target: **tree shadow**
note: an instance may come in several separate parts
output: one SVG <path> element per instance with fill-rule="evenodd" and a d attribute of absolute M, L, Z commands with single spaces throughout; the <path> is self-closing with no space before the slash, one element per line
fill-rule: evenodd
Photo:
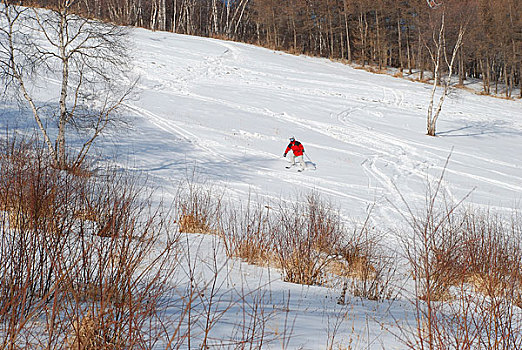
<path fill-rule="evenodd" d="M 490 135 L 518 136 L 522 136 L 522 130 L 513 127 L 511 123 L 505 121 L 499 120 L 494 121 L 482 122 L 477 122 L 466 125 L 459 128 L 452 129 L 444 131 L 437 132 L 437 136 L 450 137 L 468 137 Z"/>

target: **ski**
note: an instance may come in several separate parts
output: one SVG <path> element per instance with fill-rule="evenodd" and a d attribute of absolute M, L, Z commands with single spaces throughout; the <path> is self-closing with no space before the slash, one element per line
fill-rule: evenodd
<path fill-rule="evenodd" d="M 290 169 L 294 167 L 296 165 L 289 165 L 284 167 L 287 169 Z M 304 169 L 299 169 L 296 171 L 300 172 L 304 171 Z"/>

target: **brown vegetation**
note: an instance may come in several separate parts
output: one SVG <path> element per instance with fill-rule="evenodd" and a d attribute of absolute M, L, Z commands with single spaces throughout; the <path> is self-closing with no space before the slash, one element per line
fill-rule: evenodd
<path fill-rule="evenodd" d="M 38 142 L 8 138 L 1 144 L 0 171 L 0 200 L 2 207 L 0 227 L 0 331 L 3 336 L 0 348 L 62 348 L 68 343 L 74 348 L 86 349 L 103 348 L 142 348 L 160 331 L 149 322 L 161 311 L 160 301 L 168 291 L 167 287 L 175 267 L 175 240 L 168 240 L 159 251 L 156 243 L 158 234 L 167 228 L 169 222 L 148 209 L 148 202 L 142 199 L 137 183 L 114 172 L 104 178 L 96 176 L 79 176 L 54 168 L 52 159 Z"/>
<path fill-rule="evenodd" d="M 360 297 L 375 300 L 390 299 L 394 297 L 395 258 L 385 256 L 380 245 L 376 244 L 376 232 L 368 227 L 368 220 L 361 228 L 350 231 L 346 229 L 337 210 L 329 203 L 325 202 L 314 192 L 289 203 L 281 202 L 277 208 L 270 205 L 250 205 L 230 210 L 229 219 L 222 231 L 227 253 L 232 257 L 238 257 L 249 263 L 265 266 L 269 266 L 280 269 L 284 280 L 289 282 L 308 285 L 321 285 L 336 286 L 340 283 L 344 285 L 339 303 L 345 304 L 346 291 Z"/>
<path fill-rule="evenodd" d="M 245 0 L 230 2 L 211 0 L 197 2 L 156 0 L 148 1 L 91 1 L 75 0 L 76 11 L 87 17 L 103 19 L 115 23 L 187 34 L 222 38 L 258 44 L 270 48 L 301 54 L 306 54 L 345 60 L 351 63 L 376 66 L 377 72 L 387 67 L 395 67 L 410 74 L 415 70 L 421 72 L 419 80 L 424 81 L 424 71 L 434 71 L 434 63 L 429 60 L 429 49 L 433 50 L 432 33 L 443 12 L 448 20 L 445 38 L 449 51 L 456 38 L 461 24 L 468 27 L 463 40 L 463 45 L 457 57 L 456 70 L 461 86 L 468 77 L 483 79 L 483 92 L 513 96 L 513 89 L 521 87 L 521 54 L 522 12 L 520 0 L 479 0 L 475 1 L 443 0 L 443 5 L 432 10 L 425 1 L 305 0 L 275 1 L 271 0 Z M 56 7 L 64 0 L 44 1 L 17 1 L 27 5 L 50 6 Z"/>
<path fill-rule="evenodd" d="M 183 214 L 180 218 L 178 223 L 179 227 L 179 232 L 194 233 L 209 233 L 206 222 L 206 218 L 197 218 L 194 214 L 190 213 L 191 214 Z"/>
<path fill-rule="evenodd" d="M 434 349 L 443 348 L 466 349 L 481 347 L 488 349 L 515 349 L 522 342 L 522 316 L 520 312 L 522 289 L 522 226 L 516 215 L 511 218 L 470 207 L 461 209 L 459 203 L 454 204 L 441 199 L 442 176 L 434 186 L 428 186 L 425 213 L 421 214 L 410 213 L 410 223 L 412 231 L 404 240 L 405 253 L 412 269 L 415 286 L 413 303 L 417 313 L 417 325 L 405 339 L 406 345 L 412 349 L 425 348 Z"/>
<path fill-rule="evenodd" d="M 218 194 L 211 185 L 197 178 L 195 171 L 179 184 L 174 205 L 175 206 L 178 228 L 179 232 L 191 233 L 220 234 L 219 225 L 222 213 L 222 206 L 221 202 L 222 194 Z"/>

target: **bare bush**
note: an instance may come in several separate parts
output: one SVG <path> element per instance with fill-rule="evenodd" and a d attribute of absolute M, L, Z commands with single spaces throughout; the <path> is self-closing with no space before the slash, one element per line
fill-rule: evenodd
<path fill-rule="evenodd" d="M 222 207 L 222 194 L 218 193 L 215 188 L 198 177 L 194 168 L 192 173 L 187 175 L 187 178 L 179 184 L 175 200 L 176 217 L 178 221 L 178 227 L 180 232 L 197 233 L 219 233 Z"/>
<path fill-rule="evenodd" d="M 249 200 L 245 206 L 229 206 L 228 210 L 226 214 L 227 220 L 224 224 L 222 231 L 224 232 L 224 243 L 229 257 L 237 257 L 250 264 L 277 266 L 277 261 L 274 253 L 273 238 L 271 228 L 271 207 L 268 205 L 254 204 Z"/>
<path fill-rule="evenodd" d="M 437 315 L 436 330 L 437 334 L 436 343 L 450 343 L 455 348 L 473 348 L 482 344 L 489 349 L 518 349 L 522 341 L 522 313 L 520 307 L 522 260 L 522 246 L 520 224 L 515 217 L 507 219 L 498 214 L 471 208 L 457 214 L 462 222 L 460 235 L 462 240 L 461 254 L 455 266 L 461 266 L 460 270 L 453 270 L 455 277 L 454 297 L 457 301 L 445 307 L 444 312 Z"/>
<path fill-rule="evenodd" d="M 380 246 L 370 247 L 371 251 L 350 265 L 350 272 L 345 280 L 339 303 L 344 305 L 344 297 L 347 288 L 354 296 L 370 300 L 380 301 L 394 299 L 397 293 L 396 286 L 396 271 L 397 273 L 396 256 L 393 254 L 383 252 Z"/>
<path fill-rule="evenodd" d="M 343 281 L 343 288 L 339 303 L 343 304 L 347 290 L 357 296 L 373 300 L 391 299 L 394 295 L 395 257 L 393 253 L 385 254 L 383 248 L 378 242 L 381 234 L 375 228 L 369 226 L 370 214 L 360 228 L 356 223 L 351 233 L 347 230 L 337 210 L 329 203 L 325 202 L 314 192 L 286 206 L 282 202 L 276 210 L 268 205 L 253 204 L 249 201 L 246 206 L 228 207 L 227 216 L 228 220 L 222 231 L 227 253 L 230 257 L 238 257 L 251 264 L 264 265 L 281 268 L 284 280 L 295 283 L 333 285 Z"/>
<path fill-rule="evenodd" d="M 307 196 L 304 202 L 298 201 L 291 203 L 289 207 L 280 207 L 273 226 L 275 241 L 275 252 L 283 273 L 283 279 L 289 282 L 312 285 L 322 283 L 325 277 L 326 267 L 332 256 L 340 247 L 344 234 L 344 228 L 341 222 L 339 215 L 330 204 L 322 202 L 317 194 L 313 193 Z"/>
<path fill-rule="evenodd" d="M 411 214 L 410 223 L 412 231 L 404 240 L 404 245 L 415 283 L 414 300 L 416 315 L 416 326 L 405 338 L 406 345 L 412 349 L 424 348 L 435 349 L 467 349 L 474 348 L 497 349 L 519 349 L 522 338 L 522 313 L 520 309 L 522 253 L 521 228 L 516 214 L 511 219 L 471 207 L 461 210 L 460 203 L 453 204 L 441 197 L 442 176 L 434 187 L 428 186 L 425 214 Z"/>
<path fill-rule="evenodd" d="M 352 295 L 370 300 L 378 300 L 393 299 L 395 296 L 395 290 L 396 264 L 397 260 L 394 251 L 386 250 L 379 242 L 382 238 L 383 233 L 378 230 L 375 226 L 371 224 L 371 211 L 364 222 L 361 225 L 355 224 L 351 233 L 347 234 L 344 245 L 340 249 L 336 258 L 329 266 L 334 268 L 331 270 L 335 275 L 340 277 L 343 282 L 341 294 L 338 299 L 338 304 L 345 304 L 345 295 L 348 290 Z"/>
<path fill-rule="evenodd" d="M 170 291 L 169 283 L 176 266 L 176 236 L 168 236 L 170 221 L 157 209 L 152 209 L 138 182 L 114 171 L 103 178 L 98 175 L 89 177 L 78 176 L 53 168 L 53 159 L 48 158 L 42 145 L 36 142 L 10 139 L 3 144 L 0 160 L 0 199 L 2 214 L 0 225 L 0 330 L 4 338 L 1 348 L 62 348 L 67 344 L 74 348 L 144 348 L 157 341 L 160 330 L 152 322 L 164 307 L 163 302 Z M 158 238 L 163 235 L 161 246 Z M 90 215 L 78 215 L 88 211 Z"/>
<path fill-rule="evenodd" d="M 242 284 L 230 286 L 228 262 L 215 247 L 211 258 L 194 251 L 186 234 L 186 250 L 182 249 L 179 232 L 174 225 L 181 213 L 190 213 L 204 220 L 208 232 L 220 237 L 206 236 L 219 242 L 223 233 L 221 199 L 210 189 L 187 181 L 188 186 L 179 190 L 174 215 L 160 205 L 152 206 L 152 199 L 140 179 L 109 168 L 94 173 L 87 169 L 72 173 L 53 167 L 54 160 L 48 157 L 44 146 L 36 141 L 8 139 L 1 145 L 0 166 L 0 331 L 2 337 L 0 348 L 113 349 L 191 348 L 195 343 L 202 347 L 239 348 L 259 348 L 273 341 L 287 342 L 290 332 L 285 325 L 282 335 L 266 327 L 275 314 L 275 309 L 265 310 L 266 296 L 261 287 L 245 289 Z M 228 312 L 243 314 L 241 320 L 232 326 L 232 333 L 224 337 L 214 335 L 214 329 Z M 178 269 L 181 262 L 184 269 Z"/>

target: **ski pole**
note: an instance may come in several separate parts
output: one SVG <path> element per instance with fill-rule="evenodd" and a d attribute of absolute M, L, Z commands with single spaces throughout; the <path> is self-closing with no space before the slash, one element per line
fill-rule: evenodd
<path fill-rule="evenodd" d="M 304 153 L 309 161 L 313 164 L 315 170 L 316 168 L 317 170 L 316 165 L 310 158 L 306 152 Z"/>

